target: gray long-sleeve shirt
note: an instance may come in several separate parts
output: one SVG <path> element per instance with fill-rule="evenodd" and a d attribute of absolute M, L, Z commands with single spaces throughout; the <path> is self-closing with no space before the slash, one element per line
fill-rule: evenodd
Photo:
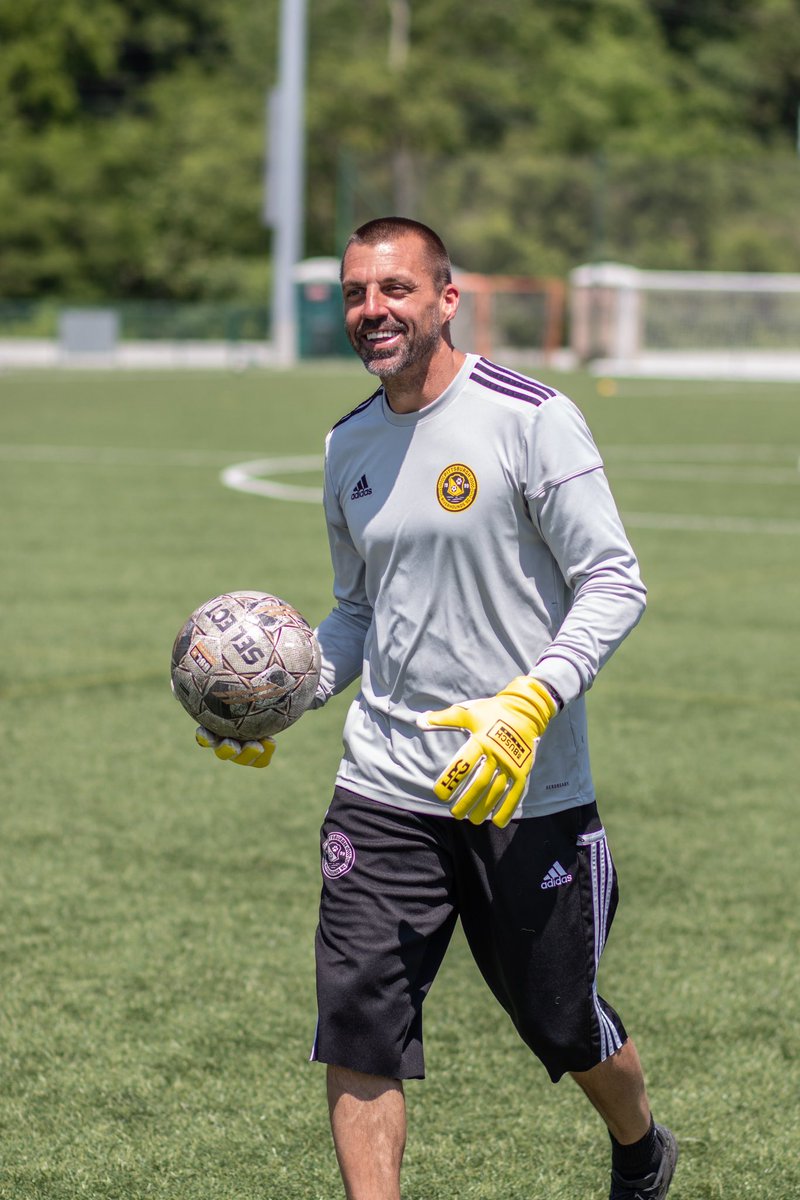
<path fill-rule="evenodd" d="M 326 442 L 325 507 L 333 563 L 336 606 L 317 630 L 323 665 L 317 705 L 361 675 L 361 688 L 347 715 L 338 784 L 383 803 L 448 816 L 448 809 L 432 797 L 432 785 L 469 735 L 457 730 L 421 731 L 416 722 L 420 713 L 498 692 L 514 676 L 530 672 L 557 692 L 566 705 L 545 730 L 518 816 L 543 815 L 593 800 L 583 697 L 602 665 L 639 620 L 645 605 L 645 589 L 603 472 L 601 458 L 582 415 L 567 397 L 542 384 L 470 354 L 458 374 L 436 402 L 411 415 L 392 412 L 382 388 L 334 427 Z"/>

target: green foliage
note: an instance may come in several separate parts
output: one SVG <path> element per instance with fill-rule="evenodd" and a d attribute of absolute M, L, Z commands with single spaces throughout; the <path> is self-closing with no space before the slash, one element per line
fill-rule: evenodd
<path fill-rule="evenodd" d="M 758 0 L 692 5 L 665 0 L 499 0 L 491 5 L 442 0 L 408 0 L 409 33 L 394 25 L 387 0 L 309 0 L 306 252 L 336 254 L 351 216 L 398 208 L 470 236 L 456 251 L 476 269 L 561 274 L 587 257 L 606 251 L 643 265 L 800 270 L 796 212 L 800 182 L 793 147 L 800 90 L 800 0 Z M 275 83 L 278 0 L 255 6 L 244 0 L 99 0 L 95 4 L 0 1 L 0 243 L 0 295 L 11 300 L 32 297 L 262 301 L 268 286 L 269 233 L 261 224 L 265 93 Z M 776 187 L 739 182 L 747 170 L 776 180 Z"/>

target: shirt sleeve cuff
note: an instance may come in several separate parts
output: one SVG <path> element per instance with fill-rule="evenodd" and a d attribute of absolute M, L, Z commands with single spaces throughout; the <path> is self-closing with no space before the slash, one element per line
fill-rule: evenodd
<path fill-rule="evenodd" d="M 555 694 L 565 706 L 580 695 L 582 690 L 581 679 L 575 667 L 566 659 L 554 656 L 544 656 L 529 673 Z"/>

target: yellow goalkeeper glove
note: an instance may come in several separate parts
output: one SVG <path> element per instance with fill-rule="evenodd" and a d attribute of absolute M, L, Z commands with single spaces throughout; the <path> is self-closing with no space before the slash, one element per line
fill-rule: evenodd
<path fill-rule="evenodd" d="M 464 728 L 472 735 L 440 776 L 433 789 L 436 798 L 449 805 L 454 817 L 478 824 L 491 814 L 493 823 L 501 828 L 507 825 L 518 805 L 534 761 L 538 741 L 557 710 L 556 702 L 548 690 L 532 676 L 521 676 L 514 679 L 494 697 L 463 702 L 440 711 L 423 713 L 419 721 L 420 727 Z"/>
<path fill-rule="evenodd" d="M 222 738 L 201 725 L 196 728 L 195 737 L 200 747 L 213 749 L 216 756 L 222 760 L 231 761 L 239 765 L 261 768 L 269 764 L 275 749 L 275 740 L 269 737 L 258 740 L 241 741 L 233 738 Z"/>

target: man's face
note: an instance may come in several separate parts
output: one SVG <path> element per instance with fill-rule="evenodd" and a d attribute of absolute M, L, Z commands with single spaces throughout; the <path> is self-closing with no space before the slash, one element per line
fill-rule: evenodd
<path fill-rule="evenodd" d="M 413 233 L 373 245 L 352 244 L 344 257 L 342 283 L 345 313 L 345 328 L 352 346 L 370 372 L 383 378 L 392 378 L 430 358 L 439 344 L 444 324 L 455 312 L 458 291 L 450 285 L 441 291 L 435 284 L 423 241 Z"/>

